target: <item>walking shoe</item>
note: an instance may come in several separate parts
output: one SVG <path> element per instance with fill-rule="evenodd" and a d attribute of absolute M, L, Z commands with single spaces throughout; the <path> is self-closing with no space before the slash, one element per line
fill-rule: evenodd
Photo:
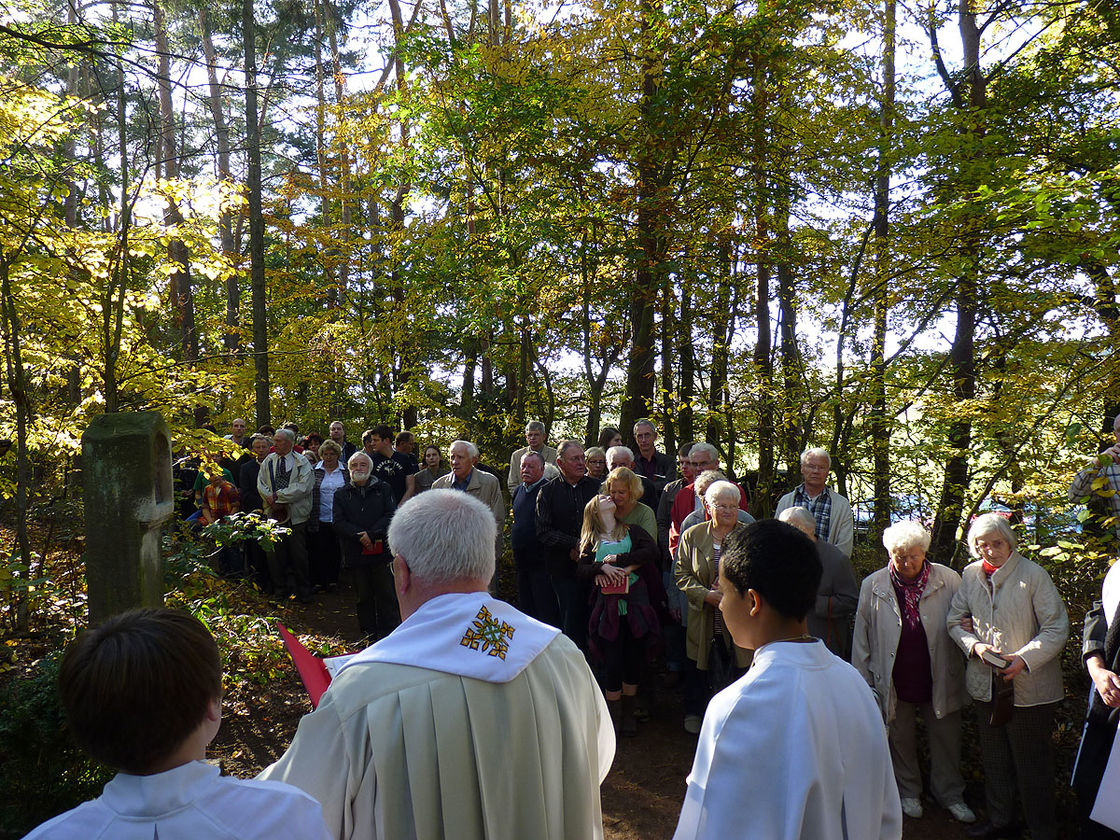
<path fill-rule="evenodd" d="M 1015 823 L 1003 826 L 995 826 L 987 819 L 966 829 L 965 836 L 979 840 L 1006 840 L 1021 837 L 1021 826 Z"/>
<path fill-rule="evenodd" d="M 947 809 L 953 818 L 958 821 L 964 823 L 973 823 L 976 819 L 976 814 L 962 801 L 947 805 Z"/>
<path fill-rule="evenodd" d="M 916 819 L 923 817 L 923 809 L 919 798 L 913 798 L 904 797 L 900 800 L 903 813 L 908 817 Z"/>
<path fill-rule="evenodd" d="M 697 715 L 693 714 L 685 715 L 684 724 L 684 730 L 689 734 L 695 735 L 699 734 L 701 727 L 701 718 Z"/>

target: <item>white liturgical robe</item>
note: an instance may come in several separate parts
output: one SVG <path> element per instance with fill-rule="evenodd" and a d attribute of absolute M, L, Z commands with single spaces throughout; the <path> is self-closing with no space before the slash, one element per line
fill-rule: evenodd
<path fill-rule="evenodd" d="M 866 682 L 849 664 L 832 655 L 821 641 L 810 642 L 775 642 L 758 648 L 748 673 L 715 696 L 707 708 L 674 840 L 757 838 L 764 840 L 899 839 L 902 832 L 902 815 L 881 715 Z"/>
<path fill-rule="evenodd" d="M 614 759 L 614 735 L 605 703 L 581 652 L 564 635 L 482 592 L 443 595 L 426 602 L 395 631 L 348 662 L 324 694 L 317 710 L 302 719 L 288 752 L 261 777 L 291 782 L 321 801 L 328 828 L 341 840 L 398 840 L 442 838 L 461 840 L 594 840 L 603 836 L 599 787 Z"/>
<path fill-rule="evenodd" d="M 288 785 L 220 776 L 218 767 L 197 760 L 149 777 L 119 774 L 104 787 L 102 795 L 37 827 L 25 840 L 199 840 L 330 840 L 318 803 L 302 791 Z"/>

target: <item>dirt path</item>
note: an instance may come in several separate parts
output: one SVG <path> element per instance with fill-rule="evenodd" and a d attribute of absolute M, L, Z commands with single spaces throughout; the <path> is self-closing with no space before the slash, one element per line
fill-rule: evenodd
<path fill-rule="evenodd" d="M 602 799 L 607 840 L 663 840 L 672 836 L 697 740 L 682 730 L 683 712 L 679 692 L 658 685 L 650 716 L 636 738 L 620 739 L 613 767 L 603 786 Z M 220 758 L 228 774 L 248 778 L 280 756 L 292 737 L 300 718 L 310 710 L 310 704 L 294 668 L 287 668 L 282 677 L 263 687 L 239 687 L 230 697 L 223 726 L 210 751 L 211 758 Z M 351 649 L 359 636 L 352 591 L 345 578 L 336 592 L 320 594 L 315 605 L 303 606 L 293 601 L 290 606 L 276 610 L 281 620 L 297 634 L 311 636 L 314 641 L 331 645 L 331 653 Z M 927 802 L 927 815 L 921 820 L 905 820 L 905 840 L 954 840 L 965 837 L 962 828 L 938 808 Z M 970 781 L 968 799 L 975 805 L 982 800 L 981 785 Z M 750 816 L 744 813 L 744 827 L 749 825 Z"/>

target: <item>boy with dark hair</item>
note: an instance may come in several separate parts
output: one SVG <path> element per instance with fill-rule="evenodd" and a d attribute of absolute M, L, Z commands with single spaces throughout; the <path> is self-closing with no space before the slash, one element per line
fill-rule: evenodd
<path fill-rule="evenodd" d="M 378 424 L 367 430 L 363 435 L 363 445 L 372 462 L 372 475 L 389 484 L 393 491 L 394 503 L 399 505 L 406 494 L 411 464 L 405 455 L 393 449 L 393 433 L 391 427 L 386 424 Z"/>
<path fill-rule="evenodd" d="M 881 716 L 868 686 L 858 672 L 807 633 L 806 615 L 813 607 L 822 569 L 814 544 L 800 531 L 776 520 L 765 520 L 734 531 L 722 543 L 719 569 L 720 611 L 736 645 L 755 651 L 751 667 L 743 677 L 716 695 L 707 707 L 675 839 L 743 836 L 764 837 L 770 840 L 865 838 L 901 838 L 902 814 Z"/>
<path fill-rule="evenodd" d="M 205 749 L 217 732 L 221 721 L 222 673 L 218 649 L 208 630 L 189 613 L 167 609 L 143 609 L 126 612 L 79 636 L 69 647 L 60 666 L 59 690 L 73 739 L 93 758 L 120 771 L 98 797 L 39 826 L 26 840 L 54 840 L 111 837 L 116 840 L 222 838 L 329 838 L 319 805 L 312 797 L 286 784 L 222 777 L 217 767 L 205 763 Z"/>

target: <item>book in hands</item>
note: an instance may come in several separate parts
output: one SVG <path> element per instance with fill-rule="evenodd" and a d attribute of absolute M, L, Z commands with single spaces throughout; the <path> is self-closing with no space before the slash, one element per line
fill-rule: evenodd
<path fill-rule="evenodd" d="M 630 574 L 626 575 L 600 587 L 602 594 L 607 595 L 623 595 L 628 594 L 629 588 Z"/>
<path fill-rule="evenodd" d="M 981 655 L 981 659 L 990 666 L 998 670 L 1004 670 L 1012 664 L 1012 660 L 1008 658 L 987 649 Z"/>

